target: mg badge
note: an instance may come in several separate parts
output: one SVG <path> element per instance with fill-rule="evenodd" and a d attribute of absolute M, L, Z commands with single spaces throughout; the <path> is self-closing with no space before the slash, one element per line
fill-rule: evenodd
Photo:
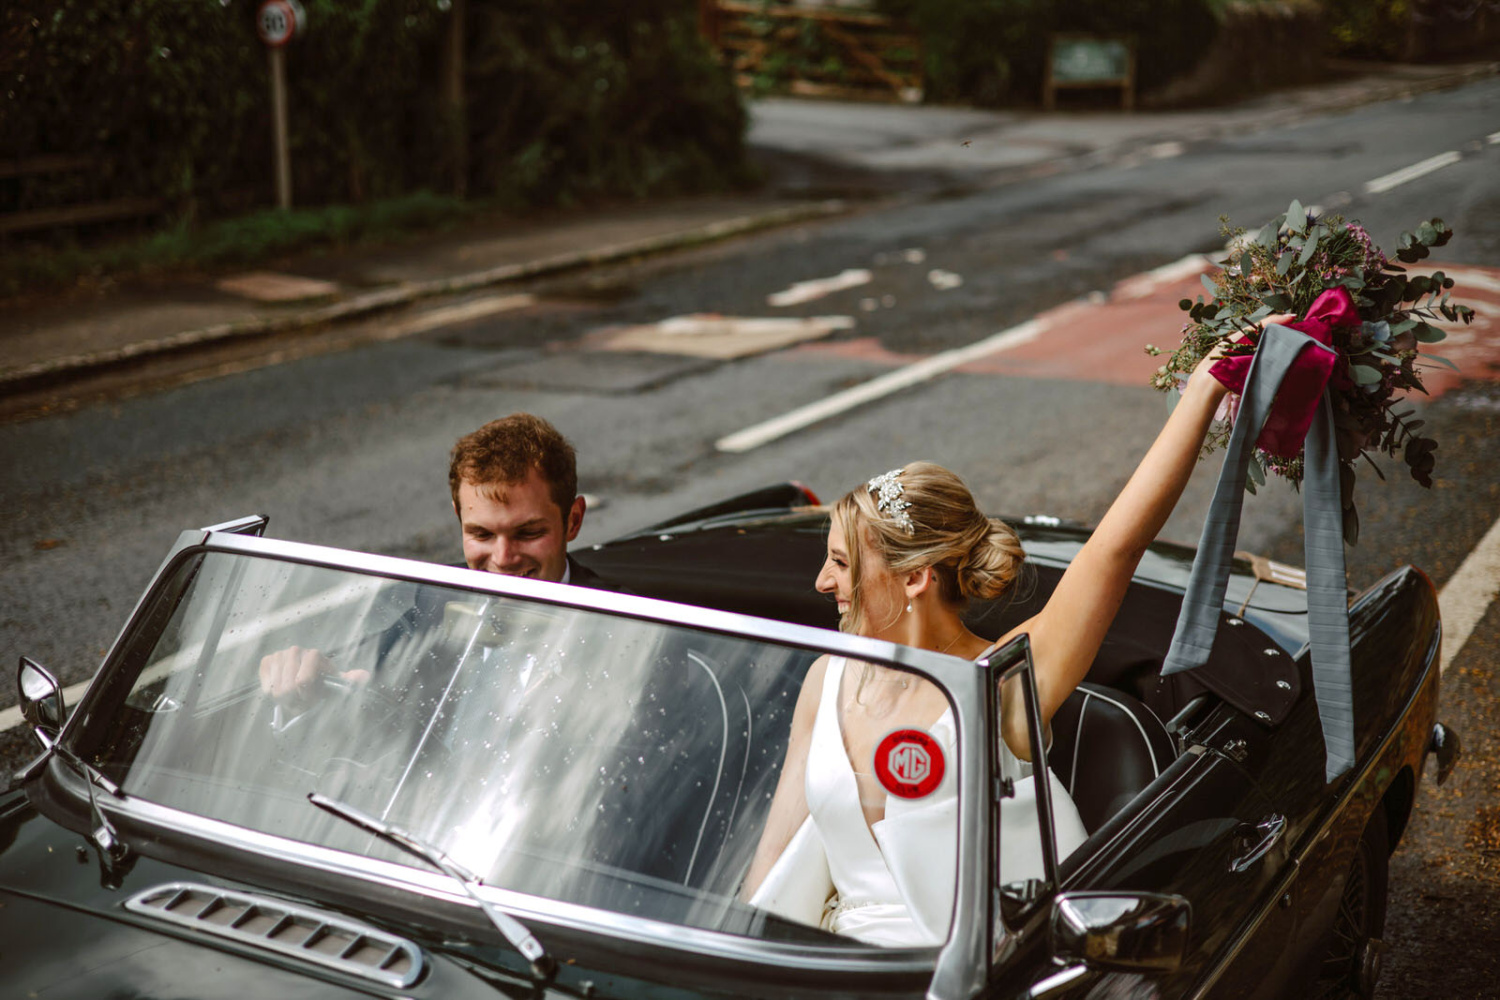
<path fill-rule="evenodd" d="M 927 732 L 914 729 L 900 729 L 887 734 L 878 744 L 874 753 L 873 769 L 881 785 L 888 793 L 898 797 L 912 799 L 924 797 L 932 793 L 941 782 L 945 768 L 945 761 L 941 745 Z"/>

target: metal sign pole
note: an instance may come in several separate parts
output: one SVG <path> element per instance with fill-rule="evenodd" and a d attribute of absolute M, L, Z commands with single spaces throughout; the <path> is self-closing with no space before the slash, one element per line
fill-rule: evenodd
<path fill-rule="evenodd" d="M 257 12 L 256 21 L 257 34 L 268 50 L 271 92 L 275 179 L 278 208 L 284 211 L 290 209 L 292 200 L 287 98 L 283 46 L 305 28 L 306 16 L 298 0 L 263 0 Z"/>
<path fill-rule="evenodd" d="M 267 48 L 269 61 L 273 123 L 276 192 L 278 207 L 283 210 L 291 209 L 292 192 L 285 78 L 283 49 L 279 46 Z"/>

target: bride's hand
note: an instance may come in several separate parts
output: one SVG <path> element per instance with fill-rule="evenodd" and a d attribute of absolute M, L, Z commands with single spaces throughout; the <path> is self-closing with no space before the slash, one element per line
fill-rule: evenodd
<path fill-rule="evenodd" d="M 1228 344 L 1227 340 L 1220 340 L 1210 352 L 1196 365 L 1189 382 L 1212 382 L 1218 386 L 1217 380 L 1212 376 L 1209 369 L 1223 357 Z M 1296 320 L 1295 314 L 1272 314 L 1261 321 L 1261 328 L 1271 325 L 1286 325 Z M 1219 392 L 1228 392 L 1220 384 Z"/>

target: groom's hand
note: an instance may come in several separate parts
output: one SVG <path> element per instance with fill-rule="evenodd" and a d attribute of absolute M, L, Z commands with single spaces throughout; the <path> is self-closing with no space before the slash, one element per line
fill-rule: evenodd
<path fill-rule="evenodd" d="M 336 676 L 345 681 L 358 685 L 368 682 L 371 674 L 366 670 L 354 670 L 339 672 L 334 664 L 318 650 L 293 646 L 262 657 L 259 666 L 259 681 L 262 692 L 298 711 L 304 711 L 318 698 L 324 677 Z"/>

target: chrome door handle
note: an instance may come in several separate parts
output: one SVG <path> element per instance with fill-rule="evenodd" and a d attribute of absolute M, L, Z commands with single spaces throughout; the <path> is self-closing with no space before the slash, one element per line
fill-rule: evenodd
<path fill-rule="evenodd" d="M 1234 873 L 1244 872 L 1265 856 L 1281 838 L 1285 831 L 1286 819 L 1282 815 L 1273 813 L 1264 819 L 1252 829 L 1261 838 L 1246 853 L 1230 861 L 1229 870 Z"/>

